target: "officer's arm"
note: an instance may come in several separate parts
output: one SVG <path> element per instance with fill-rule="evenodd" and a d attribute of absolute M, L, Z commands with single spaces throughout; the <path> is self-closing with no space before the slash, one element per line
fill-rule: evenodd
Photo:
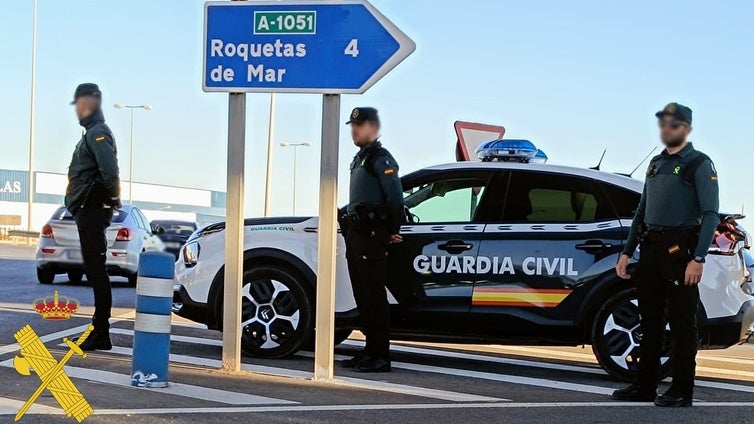
<path fill-rule="evenodd" d="M 644 221 L 646 206 L 646 182 L 642 193 L 639 204 L 635 213 L 627 240 L 623 252 L 624 255 L 632 256 L 639 243 L 639 235 L 640 227 Z"/>
<path fill-rule="evenodd" d="M 385 206 L 389 214 L 389 227 L 391 234 L 399 234 L 401 226 L 405 221 L 402 185 L 398 173 L 399 169 L 397 163 L 389 156 L 381 156 L 376 159 L 374 166 L 374 171 L 378 178 L 384 194 L 386 198 L 386 202 Z"/>
<path fill-rule="evenodd" d="M 120 196 L 120 190 L 119 171 L 114 141 L 108 132 L 102 131 L 91 131 L 86 133 L 86 142 L 96 161 L 106 195 L 115 203 Z"/>
<path fill-rule="evenodd" d="M 712 162 L 708 160 L 701 164 L 697 170 L 695 176 L 695 184 L 700 211 L 702 212 L 702 220 L 698 243 L 694 255 L 702 257 L 706 256 L 710 245 L 713 239 L 717 227 L 720 221 L 719 214 L 719 194 L 718 177 L 714 166 Z"/>

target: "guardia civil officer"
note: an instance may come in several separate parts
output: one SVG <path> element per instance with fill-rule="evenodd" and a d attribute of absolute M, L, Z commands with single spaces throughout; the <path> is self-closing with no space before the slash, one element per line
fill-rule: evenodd
<path fill-rule="evenodd" d="M 106 125 L 101 106 L 101 92 L 97 84 L 85 83 L 77 86 L 73 102 L 80 125 L 84 128 L 84 132 L 74 151 L 69 168 L 68 175 L 69 182 L 66 190 L 65 205 L 74 217 L 78 229 L 85 272 L 89 283 L 93 286 L 95 310 L 93 317 L 94 330 L 81 346 L 82 350 L 110 350 L 112 346 L 109 336 L 109 320 L 111 313 L 112 299 L 111 286 L 106 267 L 106 258 L 107 242 L 104 230 L 110 225 L 113 214 L 113 208 L 121 209 L 119 174 L 116 144 L 110 128 Z"/>
<path fill-rule="evenodd" d="M 353 292 L 360 318 L 366 337 L 366 348 L 351 359 L 342 362 L 342 366 L 362 372 L 391 372 L 389 353 L 390 317 L 385 285 L 388 248 L 389 244 L 403 242 L 399 232 L 404 219 L 403 194 L 398 172 L 398 165 L 390 153 L 378 141 L 380 123 L 377 110 L 370 107 L 353 108 L 349 122 L 354 144 L 360 149 L 350 165 L 350 190 L 349 203 L 340 214 L 341 229 L 346 241 L 346 255 Z"/>
<path fill-rule="evenodd" d="M 628 280 L 627 265 L 638 244 L 641 244 L 640 257 L 634 278 L 638 290 L 639 310 L 643 335 L 640 346 L 638 381 L 627 388 L 615 391 L 612 398 L 627 401 L 654 401 L 656 406 L 673 407 L 692 406 L 698 340 L 696 315 L 699 299 L 698 284 L 701 278 L 706 255 L 719 222 L 718 207 L 718 177 L 712 161 L 704 154 L 696 150 L 687 140 L 691 131 L 692 113 L 691 108 L 675 103 L 671 103 L 656 114 L 665 150 L 651 160 L 647 172 L 645 185 L 623 254 L 616 267 L 617 275 Z M 664 394 L 657 396 L 658 372 L 666 324 L 665 313 L 666 307 L 673 341 L 672 384 Z"/>

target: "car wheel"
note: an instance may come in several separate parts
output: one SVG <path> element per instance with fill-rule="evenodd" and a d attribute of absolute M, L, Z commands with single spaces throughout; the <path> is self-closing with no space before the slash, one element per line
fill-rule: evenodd
<path fill-rule="evenodd" d="M 81 271 L 69 271 L 67 274 L 70 283 L 78 284 L 81 283 L 83 276 L 83 272 Z"/>
<path fill-rule="evenodd" d="M 128 281 L 128 285 L 131 287 L 136 287 L 138 275 L 137 273 L 134 273 L 127 276 Z"/>
<path fill-rule="evenodd" d="M 308 343 L 313 332 L 314 314 L 313 294 L 309 285 L 304 279 L 284 268 L 272 266 L 261 266 L 244 271 L 242 290 L 242 334 L 241 347 L 245 354 L 257 357 L 276 358 L 288 356 L 295 353 Z"/>
<path fill-rule="evenodd" d="M 609 299 L 599 310 L 594 321 L 592 332 L 592 349 L 601 367 L 611 375 L 621 380 L 633 382 L 637 378 L 639 355 L 639 350 L 642 334 L 639 315 L 637 293 L 635 289 L 628 289 L 620 292 Z M 662 353 L 659 373 L 662 380 L 671 374 L 671 346 L 669 332 L 669 327 L 666 327 L 666 335 Z"/>
<path fill-rule="evenodd" d="M 40 284 L 52 284 L 56 275 L 54 271 L 49 269 L 43 269 L 37 268 L 37 277 Z"/>
<path fill-rule="evenodd" d="M 353 331 L 352 329 L 336 329 L 334 332 L 334 346 L 337 346 L 345 341 L 350 336 Z M 314 351 L 315 347 L 315 343 L 316 331 L 314 331 L 308 343 L 300 349 L 310 351 Z"/>

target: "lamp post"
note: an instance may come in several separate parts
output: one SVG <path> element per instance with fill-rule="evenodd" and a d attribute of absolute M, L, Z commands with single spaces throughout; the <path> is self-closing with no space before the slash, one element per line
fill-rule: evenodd
<path fill-rule="evenodd" d="M 132 189 L 133 187 L 133 174 L 134 152 L 133 134 L 134 122 L 134 109 L 142 109 L 147 111 L 152 110 L 152 105 L 136 105 L 116 104 L 113 106 L 117 109 L 123 109 L 125 108 L 130 110 L 130 144 L 129 177 L 129 190 L 128 203 L 132 205 L 133 193 Z"/>
<path fill-rule="evenodd" d="M 29 156 L 28 191 L 27 230 L 32 231 L 33 196 L 35 191 L 34 186 L 34 175 L 33 171 L 34 155 L 35 105 L 36 77 L 36 57 L 37 35 L 37 17 L 38 1 L 34 0 L 33 9 L 33 24 L 32 47 L 31 81 L 30 104 L 30 119 L 29 142 Z"/>
<path fill-rule="evenodd" d="M 296 185 L 297 177 L 296 179 L 297 169 L 297 149 L 300 147 L 311 147 L 311 142 L 295 143 L 284 143 L 286 142 L 280 144 L 281 147 L 292 147 L 294 150 L 293 175 L 293 214 L 295 217 L 296 211 Z"/>

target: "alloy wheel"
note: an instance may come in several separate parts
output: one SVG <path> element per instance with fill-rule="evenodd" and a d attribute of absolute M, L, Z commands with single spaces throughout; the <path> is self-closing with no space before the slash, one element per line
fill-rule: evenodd
<path fill-rule="evenodd" d="M 290 288 L 280 281 L 273 279 L 258 279 L 244 284 L 242 290 L 242 336 L 250 345 L 260 349 L 275 349 L 288 341 L 295 335 L 300 323 L 300 306 Z"/>

